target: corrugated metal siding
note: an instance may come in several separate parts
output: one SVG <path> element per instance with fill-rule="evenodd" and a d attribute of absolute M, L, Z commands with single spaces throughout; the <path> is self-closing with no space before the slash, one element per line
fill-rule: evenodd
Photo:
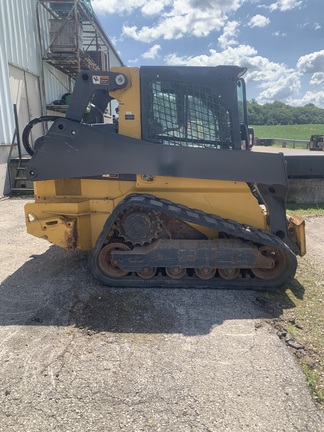
<path fill-rule="evenodd" d="M 1 22 L 1 17 L 3 17 L 3 4 L 0 0 L 0 77 L 1 75 L 0 84 L 0 144 L 7 144 L 11 143 L 13 137 L 14 129 L 14 122 L 13 109 L 10 90 L 9 79 L 9 69 L 7 60 L 6 49 L 5 30 Z M 2 192 L 0 189 L 0 196 Z"/>
<path fill-rule="evenodd" d="M 38 3 L 36 12 L 39 20 L 39 27 L 38 27 L 40 35 L 37 34 L 38 39 L 40 39 L 39 42 L 41 50 L 42 56 L 44 56 L 50 44 L 50 21 L 49 21 L 51 17 L 50 15 L 44 7 L 40 4 L 39 5 Z"/>
<path fill-rule="evenodd" d="M 7 50 L 7 58 L 9 63 L 38 75 L 40 74 L 40 55 L 38 47 L 36 13 L 36 4 L 37 0 L 25 0 L 21 1 L 13 0 L 1 0 L 2 6 L 2 15 L 1 19 L 4 30 Z"/>
<path fill-rule="evenodd" d="M 26 71 L 30 72 L 37 76 L 41 76 L 41 57 L 39 43 L 36 9 L 37 0 L 0 0 L 0 71 L 1 75 L 0 86 L 0 144 L 10 144 L 12 140 L 15 128 L 14 123 L 12 99 L 10 91 L 9 76 L 9 63 L 14 66 Z M 44 63 L 44 76 L 45 98 L 44 105 L 61 98 L 63 94 L 69 91 L 69 78 L 61 72 Z M 43 47 L 44 53 L 49 40 L 48 12 L 43 7 L 39 7 L 40 29 L 42 36 Z M 38 93 L 35 97 L 40 98 Z"/>
<path fill-rule="evenodd" d="M 51 104 L 54 100 L 61 99 L 64 93 L 70 92 L 70 78 L 66 75 L 51 66 L 47 64 L 44 64 L 44 75 L 46 99 L 46 104 Z"/>

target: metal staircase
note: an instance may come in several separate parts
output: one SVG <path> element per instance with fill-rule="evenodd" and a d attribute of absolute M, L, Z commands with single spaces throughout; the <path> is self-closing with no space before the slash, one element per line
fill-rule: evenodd
<path fill-rule="evenodd" d="M 28 163 L 30 159 L 29 157 L 20 157 L 15 158 L 11 158 L 9 162 L 9 170 L 11 179 L 10 186 L 11 194 L 28 195 L 32 195 L 34 192 L 33 186 L 33 182 L 27 179 L 25 175 L 25 170 Z"/>
<path fill-rule="evenodd" d="M 30 158 L 28 155 L 22 155 L 20 136 L 18 123 L 17 108 L 15 104 L 13 107 L 14 112 L 15 124 L 15 129 L 7 162 L 8 166 L 8 175 L 10 187 L 10 193 L 17 195 L 30 195 L 34 193 L 33 184 L 31 181 L 26 178 L 25 171 Z M 19 154 L 17 156 L 13 156 L 14 152 Z"/>
<path fill-rule="evenodd" d="M 47 36 L 49 36 L 49 44 L 43 54 L 43 61 L 49 64 L 74 79 L 80 70 L 108 70 L 110 67 L 110 52 L 122 63 L 118 55 L 92 9 L 90 0 L 37 0 L 37 14 L 38 30 L 41 45 L 46 46 Z M 45 36 L 41 26 L 44 8 L 49 18 L 49 34 Z"/>

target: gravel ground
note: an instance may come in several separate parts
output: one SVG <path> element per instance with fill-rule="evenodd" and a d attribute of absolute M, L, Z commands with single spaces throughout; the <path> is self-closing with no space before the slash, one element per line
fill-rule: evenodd
<path fill-rule="evenodd" d="M 314 405 L 306 387 L 305 378 L 288 350 L 265 320 L 269 316 L 256 301 L 257 294 L 251 291 L 167 290 L 110 289 L 103 287 L 92 278 L 87 266 L 87 255 L 82 252 L 68 252 L 25 234 L 23 207 L 27 200 L 21 199 L 0 201 L 1 218 L 0 223 L 1 290 L 0 321 L 0 431 L 79 431 L 177 431 L 181 432 L 220 431 L 301 431 L 322 432 L 324 418 Z M 318 233 L 310 233 L 313 242 L 320 241 Z"/>

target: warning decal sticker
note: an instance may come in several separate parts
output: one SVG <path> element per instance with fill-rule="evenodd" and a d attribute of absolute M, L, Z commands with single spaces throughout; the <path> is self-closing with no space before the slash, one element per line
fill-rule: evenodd
<path fill-rule="evenodd" d="M 93 74 L 92 79 L 93 84 L 98 85 L 109 85 L 109 76 L 104 76 L 94 75 Z"/>

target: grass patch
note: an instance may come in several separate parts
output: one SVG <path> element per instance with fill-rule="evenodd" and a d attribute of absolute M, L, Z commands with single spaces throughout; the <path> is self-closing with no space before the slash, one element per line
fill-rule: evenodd
<path fill-rule="evenodd" d="M 302 369 L 306 377 L 307 382 L 307 386 L 308 386 L 315 400 L 320 403 L 324 403 L 324 389 L 320 387 L 319 382 L 320 382 L 320 378 L 319 374 L 307 365 L 302 365 Z"/>
<path fill-rule="evenodd" d="M 292 324 L 288 326 L 288 331 L 291 336 L 295 339 L 299 339 L 298 338 L 300 335 L 300 329 L 299 329 L 294 325 Z"/>
<path fill-rule="evenodd" d="M 254 129 L 255 136 L 259 138 L 270 138 L 298 140 L 309 140 L 311 135 L 318 134 L 324 134 L 324 124 L 306 124 L 302 125 L 285 125 L 257 126 L 252 126 Z"/>
<path fill-rule="evenodd" d="M 313 398 L 319 405 L 324 410 L 324 319 L 323 313 L 324 305 L 324 271 L 307 256 L 300 258 L 295 280 L 287 286 L 286 290 L 276 290 L 260 294 L 260 303 L 277 318 L 272 319 L 271 323 L 276 329 L 280 338 L 284 340 L 289 348 L 293 351 L 299 364 L 305 375 L 307 383 Z"/>
<path fill-rule="evenodd" d="M 304 204 L 290 203 L 286 205 L 287 214 L 289 215 L 289 216 L 293 214 L 303 218 L 320 216 L 324 216 L 324 203 L 316 204 Z"/>

